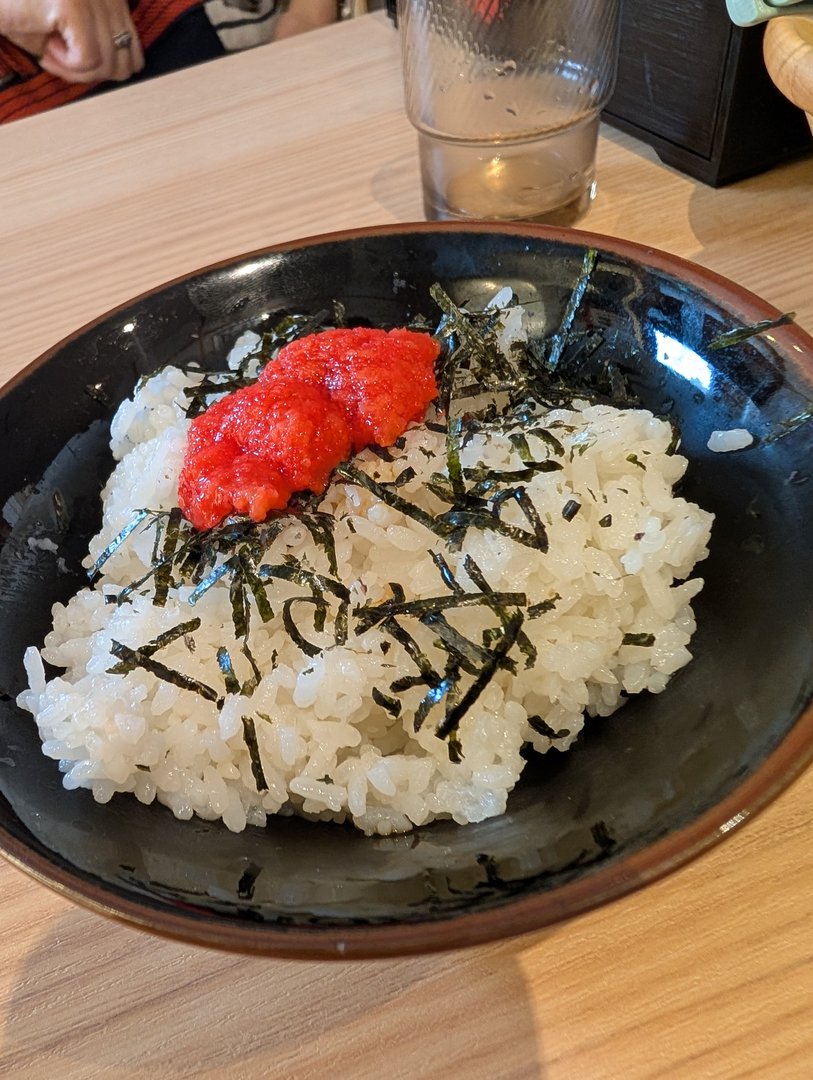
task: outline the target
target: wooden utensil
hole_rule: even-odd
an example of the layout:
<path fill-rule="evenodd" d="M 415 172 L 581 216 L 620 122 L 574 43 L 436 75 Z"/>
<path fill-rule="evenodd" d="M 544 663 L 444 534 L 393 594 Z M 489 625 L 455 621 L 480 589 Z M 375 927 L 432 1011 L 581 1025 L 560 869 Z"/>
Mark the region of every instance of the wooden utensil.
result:
<path fill-rule="evenodd" d="M 813 17 L 803 16 L 790 16 L 770 21 L 766 27 L 763 48 L 766 67 L 775 85 L 789 100 L 804 111 L 813 130 Z"/>

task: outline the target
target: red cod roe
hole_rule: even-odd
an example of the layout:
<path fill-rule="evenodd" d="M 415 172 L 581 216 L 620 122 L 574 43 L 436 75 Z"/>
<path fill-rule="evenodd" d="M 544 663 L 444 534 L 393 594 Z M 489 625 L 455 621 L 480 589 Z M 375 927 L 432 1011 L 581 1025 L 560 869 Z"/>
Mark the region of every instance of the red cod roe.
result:
<path fill-rule="evenodd" d="M 336 465 L 371 444 L 390 446 L 412 422 L 421 420 L 437 391 L 434 366 L 440 348 L 429 334 L 402 329 L 389 331 L 361 328 L 327 330 L 297 340 L 282 348 L 275 359 L 267 364 L 256 383 L 225 396 L 192 421 L 178 487 L 178 503 L 186 518 L 198 529 L 212 528 L 232 513 L 244 514 L 260 522 L 272 511 L 286 508 L 294 492 L 323 492 Z"/>

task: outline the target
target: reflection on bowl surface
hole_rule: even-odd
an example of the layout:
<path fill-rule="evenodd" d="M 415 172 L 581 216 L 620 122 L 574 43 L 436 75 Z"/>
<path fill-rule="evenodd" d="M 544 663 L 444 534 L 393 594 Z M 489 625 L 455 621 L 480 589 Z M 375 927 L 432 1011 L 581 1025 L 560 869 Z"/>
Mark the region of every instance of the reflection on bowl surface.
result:
<path fill-rule="evenodd" d="M 813 340 L 792 324 L 719 349 L 708 346 L 724 332 L 780 314 L 740 288 L 681 260 L 614 239 L 542 227 L 457 224 L 364 230 L 290 244 L 213 267 L 140 297 L 61 342 L 0 395 L 3 524 L 0 533 L 0 846 L 15 863 L 82 902 L 142 926 L 202 944 L 292 956 L 378 955 L 470 944 L 544 926 L 644 884 L 702 850 L 775 796 L 809 760 L 813 743 L 813 568 L 808 541 L 813 525 L 813 423 L 802 424 L 779 440 L 767 438 L 810 405 Z M 606 347 L 627 360 L 643 404 L 678 421 L 690 467 L 682 493 L 716 515 L 709 559 L 699 568 L 707 584 L 694 605 L 698 620 L 693 660 L 660 696 L 640 696 L 607 720 L 590 723 L 572 751 L 531 760 L 502 817 L 463 828 L 441 820 L 405 836 L 366 838 L 347 827 L 283 818 L 238 834 L 204 821 L 180 822 L 164 808 L 121 797 L 97 806 L 88 791 L 65 792 L 55 763 L 41 755 L 35 725 L 14 703 L 25 682 L 21 655 L 48 630 L 52 602 L 68 597 L 81 583 L 79 564 L 99 520 L 99 489 L 111 466 L 107 442 L 109 418 L 140 375 L 172 361 L 218 365 L 236 336 L 277 310 L 316 312 L 338 299 L 352 318 L 391 327 L 420 314 L 435 320 L 428 287 L 439 281 L 457 302 L 479 306 L 507 283 L 532 314 L 532 333 L 544 338 L 558 327 L 588 245 L 599 249 L 598 261 L 573 326 L 600 332 Z M 706 447 L 711 431 L 746 427 L 756 440 L 748 450 L 716 455 Z M 59 545 L 59 558 L 29 538 L 45 535 Z"/>

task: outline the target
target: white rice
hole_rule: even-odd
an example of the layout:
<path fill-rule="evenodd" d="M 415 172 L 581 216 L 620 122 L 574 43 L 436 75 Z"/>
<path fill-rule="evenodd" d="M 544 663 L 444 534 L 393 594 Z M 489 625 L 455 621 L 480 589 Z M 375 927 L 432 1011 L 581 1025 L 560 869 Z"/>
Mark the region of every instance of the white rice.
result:
<path fill-rule="evenodd" d="M 522 747 L 529 742 L 540 752 L 571 747 L 587 717 L 609 716 L 630 693 L 663 691 L 672 675 L 692 658 L 688 648 L 695 624 L 690 602 L 703 585 L 691 570 L 706 554 L 712 516 L 672 493 L 687 461 L 670 450 L 672 428 L 646 411 L 580 404 L 550 412 L 544 423 L 564 445 L 563 470 L 538 474 L 525 486 L 549 533 L 549 552 L 542 554 L 492 531 L 469 530 L 460 552 L 449 551 L 433 533 L 359 487 L 335 483 L 321 505 L 335 516 L 339 576 L 351 592 L 352 607 L 391 599 L 390 583 L 400 584 L 409 599 L 449 594 L 429 553 L 441 552 L 465 591 L 479 591 L 462 566 L 471 555 L 494 590 L 526 593 L 529 605 L 555 601 L 549 610 L 521 626 L 537 653 L 533 667 L 515 645 L 516 672 L 499 670 L 459 723 L 460 762 L 450 760 L 449 743 L 435 735 L 444 705 L 433 708 L 417 734 L 412 723 L 426 685 L 400 694 L 403 708 L 397 719 L 373 699 L 373 688 L 388 695 L 393 681 L 418 669 L 380 625 L 357 636 L 352 621 L 346 645 L 314 630 L 310 605 L 294 607 L 303 636 L 324 646 L 316 656 L 305 655 L 281 626 L 282 600 L 308 591 L 281 581 L 268 591 L 276 617 L 266 624 L 251 610 L 250 649 L 264 676 L 253 695 L 226 694 L 221 707 L 138 668 L 124 675 L 111 674 L 111 640 L 136 648 L 197 615 L 202 627 L 161 650 L 154 659 L 225 694 L 216 651 L 226 645 L 240 680 L 252 674 L 234 636 L 227 579 L 212 587 L 191 609 L 189 584 L 171 589 L 165 607 L 154 606 L 151 582 L 120 606 L 104 600 L 147 571 L 153 555 L 153 531 L 137 530 L 105 564 L 103 578 L 53 610 L 53 626 L 41 652 L 31 646 L 24 656 L 30 685 L 18 702 L 35 716 L 45 754 L 59 762 L 65 788 L 89 788 L 101 804 L 120 791 L 168 806 L 178 818 L 221 819 L 231 831 L 265 823 L 267 814 L 294 812 L 318 819 L 349 820 L 368 834 L 399 832 L 441 817 L 465 824 L 501 814 L 523 767 Z M 119 409 L 110 441 L 118 463 L 104 490 L 104 525 L 90 546 L 89 566 L 131 519 L 135 508 L 172 508 L 189 423 L 182 410 L 187 374 L 170 367 L 148 381 Z M 441 505 L 425 486 L 432 473 L 445 471 L 444 437 L 424 426 L 413 427 L 390 463 L 367 450 L 356 463 L 383 482 L 412 466 L 416 476 L 397 490 L 405 499 L 437 512 Z M 326 555 L 303 526 L 292 521 L 262 558 L 275 565 L 292 555 L 321 574 L 329 574 Z M 464 451 L 463 465 L 518 470 L 522 463 L 507 439 L 476 437 Z M 474 643 L 500 622 L 490 608 L 476 606 L 446 613 L 449 622 Z M 441 673 L 447 655 L 434 647 L 435 636 L 412 617 L 400 620 Z M 267 790 L 259 791 L 243 727 L 246 715 L 253 721 Z M 503 519 L 528 528 L 519 507 L 505 505 Z M 532 729 L 528 717 L 541 717 L 552 738 Z M 47 681 L 42 659 L 65 672 Z M 570 521 L 561 512 L 570 499 L 581 505 Z M 623 644 L 626 634 L 651 641 L 651 645 Z M 532 449 L 541 456 L 550 451 L 532 438 Z"/>
<path fill-rule="evenodd" d="M 707 442 L 707 446 L 710 451 L 721 453 L 730 452 L 746 448 L 754 442 L 753 435 L 747 429 L 738 428 L 726 430 L 716 430 L 712 431 Z"/>

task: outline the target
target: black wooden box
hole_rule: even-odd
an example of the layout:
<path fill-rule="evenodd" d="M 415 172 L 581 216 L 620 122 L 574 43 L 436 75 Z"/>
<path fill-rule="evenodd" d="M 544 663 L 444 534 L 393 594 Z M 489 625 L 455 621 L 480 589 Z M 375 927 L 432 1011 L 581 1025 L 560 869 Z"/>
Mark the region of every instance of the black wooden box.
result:
<path fill-rule="evenodd" d="M 785 99 L 772 83 L 761 56 L 764 27 L 737 28 L 730 20 L 723 0 L 623 0 L 621 50 L 616 90 L 602 117 L 611 125 L 634 135 L 653 147 L 664 163 L 715 187 L 761 171 L 813 149 L 813 140 L 804 114 Z"/>

